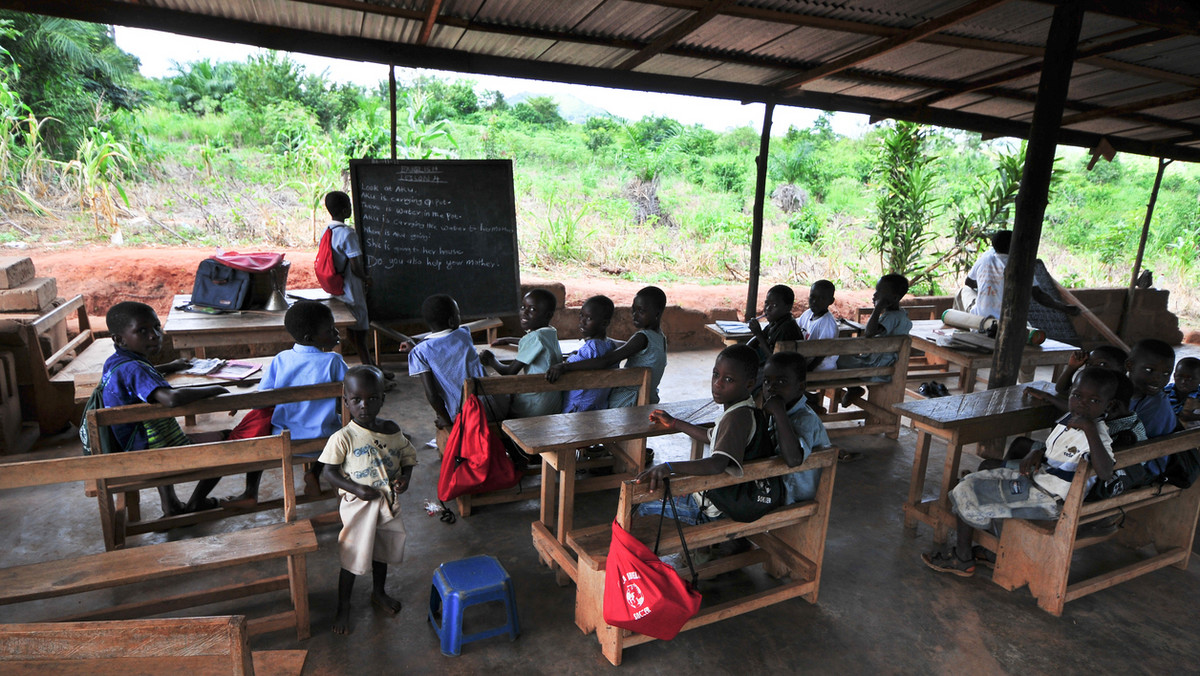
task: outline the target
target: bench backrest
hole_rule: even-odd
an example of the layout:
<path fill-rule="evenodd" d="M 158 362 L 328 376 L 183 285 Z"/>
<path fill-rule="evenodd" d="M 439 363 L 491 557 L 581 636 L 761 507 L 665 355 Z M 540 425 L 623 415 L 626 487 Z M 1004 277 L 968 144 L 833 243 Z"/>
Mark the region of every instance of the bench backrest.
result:
<path fill-rule="evenodd" d="M 464 395 L 507 395 L 529 393 L 622 387 L 639 387 L 636 405 L 644 405 L 648 402 L 651 370 L 645 367 L 597 370 L 573 371 L 565 373 L 553 383 L 548 381 L 544 374 L 532 374 L 469 379 L 464 382 Z"/>
<path fill-rule="evenodd" d="M 1200 448 L 1200 427 L 1174 433 L 1140 442 L 1131 446 L 1115 451 L 1114 471 L 1155 459 L 1195 448 Z M 1096 474 L 1090 461 L 1080 462 L 1076 470 L 1065 504 L 1071 505 L 1081 503 L 1085 497 L 1084 489 L 1088 480 Z M 1161 487 L 1162 493 L 1178 489 L 1170 485 Z M 1123 497 L 1119 495 L 1112 499 L 1119 500 Z"/>
<path fill-rule="evenodd" d="M 290 435 L 286 430 L 282 435 L 149 450 L 12 463 L 0 465 L 0 490 L 81 481 L 103 480 L 211 469 L 237 465 L 260 464 L 272 461 L 278 462 L 283 473 L 284 517 L 287 522 L 294 521 L 296 508 Z"/>
<path fill-rule="evenodd" d="M 169 417 L 176 417 L 245 410 L 282 404 L 342 397 L 342 382 L 278 388 L 269 390 L 235 393 L 204 399 L 181 406 L 171 407 L 146 403 L 92 410 L 87 413 L 88 436 L 93 455 L 99 455 L 100 427 L 139 422 Z M 318 451 L 324 446 L 324 440 L 306 440 L 296 443 L 292 451 L 299 453 Z M 343 410 L 343 422 L 348 421 L 347 412 Z"/>
<path fill-rule="evenodd" d="M 0 625 L 0 672 L 35 673 L 101 674 L 114 673 L 213 673 L 240 676 L 254 674 L 252 659 L 247 640 L 247 624 L 244 616 L 223 616 L 110 621 L 16 624 Z"/>
<path fill-rule="evenodd" d="M 869 377 L 885 376 L 902 381 L 907 373 L 908 358 L 911 345 L 911 336 L 904 335 L 873 338 L 839 338 L 803 341 L 779 341 L 775 347 L 775 352 L 796 352 L 808 359 L 817 357 L 851 355 L 870 353 L 897 353 L 897 360 L 889 366 L 857 369 L 841 369 L 809 372 L 807 378 L 810 389 L 815 389 L 828 383 L 837 383 Z"/>
<path fill-rule="evenodd" d="M 76 295 L 62 305 L 34 320 L 27 325 L 31 337 L 30 348 L 36 348 L 40 355 L 40 344 L 39 337 L 67 320 L 73 312 L 77 315 L 79 333 L 50 356 L 41 355 L 48 375 L 51 368 L 68 354 L 85 348 L 94 341 L 94 337 L 82 295 Z"/>

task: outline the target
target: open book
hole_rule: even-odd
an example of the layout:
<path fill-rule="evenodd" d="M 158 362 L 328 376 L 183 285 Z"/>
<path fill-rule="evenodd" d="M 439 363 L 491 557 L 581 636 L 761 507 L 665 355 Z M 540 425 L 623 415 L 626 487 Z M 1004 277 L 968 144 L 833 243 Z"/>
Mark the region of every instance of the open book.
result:
<path fill-rule="evenodd" d="M 228 380 L 241 380 L 253 374 L 261 369 L 261 364 L 239 361 L 229 361 L 216 358 L 212 359 L 194 359 L 191 367 L 180 373 L 188 375 L 199 375 Z"/>

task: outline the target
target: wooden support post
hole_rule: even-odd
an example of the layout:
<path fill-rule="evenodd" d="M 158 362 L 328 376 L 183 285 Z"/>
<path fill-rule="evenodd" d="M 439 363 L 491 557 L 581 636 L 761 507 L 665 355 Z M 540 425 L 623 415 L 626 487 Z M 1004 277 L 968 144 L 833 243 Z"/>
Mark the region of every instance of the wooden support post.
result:
<path fill-rule="evenodd" d="M 389 81 L 390 125 L 390 148 L 391 152 L 390 156 L 392 160 L 397 160 L 397 105 L 395 68 L 394 64 L 389 64 Z"/>
<path fill-rule="evenodd" d="M 1026 327 L 1035 266 L 1059 132 L 1084 11 L 1082 0 L 1069 0 L 1056 7 L 1048 33 L 1043 67 L 1031 126 L 1020 188 L 1016 203 L 1012 243 L 1005 271 L 1003 297 L 1005 301 L 999 324 L 999 334 L 988 388 L 997 388 L 1015 384 L 1019 374 L 1022 353 L 1026 340 Z"/>
<path fill-rule="evenodd" d="M 1160 156 L 1155 180 L 1147 207 L 1134 266 L 1131 274 L 1130 283 L 1121 318 L 1119 333 L 1122 337 L 1128 339 L 1129 327 L 1129 322 L 1133 309 L 1137 281 L 1143 260 L 1145 247 L 1159 191 L 1166 167 L 1173 161 Z"/>
<path fill-rule="evenodd" d="M 755 195 L 753 207 L 753 219 L 750 258 L 750 268 L 745 317 L 747 321 L 757 315 L 757 296 L 758 292 L 763 231 L 763 220 L 770 140 L 773 112 L 775 104 L 773 100 L 767 100 L 765 106 L 762 133 L 760 139 L 760 151 L 756 161 L 757 166 Z"/>

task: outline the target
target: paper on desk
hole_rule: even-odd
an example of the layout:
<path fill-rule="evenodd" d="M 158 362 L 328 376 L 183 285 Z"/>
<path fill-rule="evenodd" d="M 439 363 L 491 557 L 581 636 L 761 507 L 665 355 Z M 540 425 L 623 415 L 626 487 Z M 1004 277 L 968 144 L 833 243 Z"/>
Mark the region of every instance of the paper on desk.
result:
<path fill-rule="evenodd" d="M 747 323 L 743 322 L 727 320 L 717 320 L 715 323 L 719 329 L 728 334 L 750 334 L 751 332 Z"/>
<path fill-rule="evenodd" d="M 193 359 L 189 368 L 179 373 L 186 375 L 209 375 L 218 370 L 225 365 L 225 360 L 216 358 L 210 359 Z"/>

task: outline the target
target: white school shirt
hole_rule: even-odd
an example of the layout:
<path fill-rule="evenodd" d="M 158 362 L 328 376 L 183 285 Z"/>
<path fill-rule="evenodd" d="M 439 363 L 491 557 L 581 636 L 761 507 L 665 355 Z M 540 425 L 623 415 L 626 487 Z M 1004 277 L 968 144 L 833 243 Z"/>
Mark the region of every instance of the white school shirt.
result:
<path fill-rule="evenodd" d="M 804 340 L 817 340 L 837 338 L 839 333 L 837 322 L 829 310 L 819 317 L 814 317 L 812 310 L 807 308 L 796 321 L 801 331 Z M 822 371 L 836 369 L 837 365 L 837 354 L 824 357 L 813 371 Z"/>

